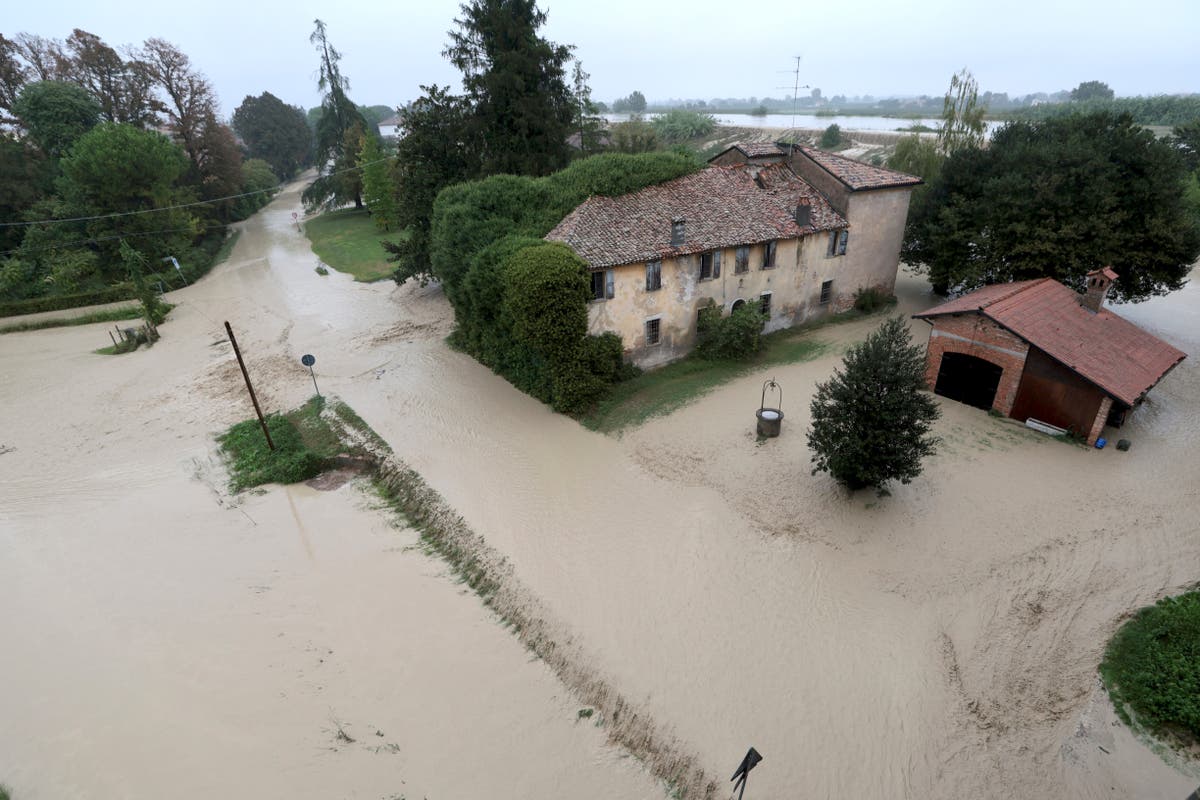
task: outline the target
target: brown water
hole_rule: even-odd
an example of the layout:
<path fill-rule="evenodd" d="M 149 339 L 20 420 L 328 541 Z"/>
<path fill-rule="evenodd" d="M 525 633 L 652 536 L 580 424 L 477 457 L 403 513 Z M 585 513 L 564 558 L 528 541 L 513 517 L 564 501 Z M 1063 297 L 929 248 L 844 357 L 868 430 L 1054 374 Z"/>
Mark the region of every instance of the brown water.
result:
<path fill-rule="evenodd" d="M 718 779 L 726 777 L 751 743 L 767 757 L 750 782 L 755 797 L 1182 797 L 1200 781 L 1173 771 L 1112 721 L 1094 674 L 1103 644 L 1123 614 L 1197 579 L 1200 566 L 1196 459 L 1200 292 L 1188 290 L 1120 311 L 1191 353 L 1121 433 L 1135 442 L 1129 453 L 1075 449 L 954 403 L 943 403 L 943 449 L 921 478 L 885 499 L 843 493 L 826 476 L 812 477 L 803 436 L 812 384 L 831 374 L 837 355 L 773 372 L 785 389 L 783 436 L 757 444 L 753 416 L 764 374 L 734 382 L 689 407 L 616 439 L 589 433 L 444 345 L 450 311 L 436 288 L 362 286 L 341 275 L 316 276 L 315 259 L 289 220 L 299 198 L 293 189 L 248 223 L 231 261 L 186 291 L 154 350 L 110 360 L 89 354 L 105 338 L 102 325 L 0 337 L 6 455 L 0 455 L 0 642 L 0 701 L 13 723 L 0 730 L 0 776 L 26 797 L 236 794 L 466 797 L 653 796 L 660 790 L 640 769 L 610 749 L 549 674 L 431 561 L 412 551 L 352 487 L 327 495 L 296 487 L 238 500 L 225 496 L 209 436 L 249 412 L 220 323 L 231 320 L 268 409 L 289 408 L 312 392 L 298 355 L 313 352 L 322 391 L 340 394 L 513 565 L 517 578 L 550 609 L 580 658 L 680 739 Z M 915 277 L 901 279 L 902 311 L 933 304 Z M 864 335 L 872 322 L 830 327 L 822 336 L 843 345 Z M 338 743 L 336 720 L 358 741 Z"/>

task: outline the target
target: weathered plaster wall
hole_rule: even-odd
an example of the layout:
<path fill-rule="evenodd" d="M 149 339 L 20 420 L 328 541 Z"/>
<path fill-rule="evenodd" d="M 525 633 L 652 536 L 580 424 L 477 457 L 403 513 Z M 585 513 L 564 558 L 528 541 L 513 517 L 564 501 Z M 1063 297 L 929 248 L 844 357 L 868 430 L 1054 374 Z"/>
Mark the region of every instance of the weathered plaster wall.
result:
<path fill-rule="evenodd" d="M 850 226 L 845 263 L 840 268 L 844 281 L 856 286 L 875 286 L 889 295 L 893 294 L 911 193 L 911 187 L 855 192 L 850 198 L 846 215 Z"/>

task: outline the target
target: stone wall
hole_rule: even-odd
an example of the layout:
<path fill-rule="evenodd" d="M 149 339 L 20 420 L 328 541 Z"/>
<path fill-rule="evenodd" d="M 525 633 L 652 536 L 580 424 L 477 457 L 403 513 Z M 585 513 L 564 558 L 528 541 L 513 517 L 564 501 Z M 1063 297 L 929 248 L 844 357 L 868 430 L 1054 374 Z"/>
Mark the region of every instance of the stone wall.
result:
<path fill-rule="evenodd" d="M 953 352 L 974 356 L 1000 366 L 1003 370 L 992 408 L 1007 416 L 1012 411 L 1028 353 L 1028 344 L 1012 333 L 978 313 L 934 317 L 927 350 L 925 378 L 931 392 L 936 385 L 944 352 Z"/>

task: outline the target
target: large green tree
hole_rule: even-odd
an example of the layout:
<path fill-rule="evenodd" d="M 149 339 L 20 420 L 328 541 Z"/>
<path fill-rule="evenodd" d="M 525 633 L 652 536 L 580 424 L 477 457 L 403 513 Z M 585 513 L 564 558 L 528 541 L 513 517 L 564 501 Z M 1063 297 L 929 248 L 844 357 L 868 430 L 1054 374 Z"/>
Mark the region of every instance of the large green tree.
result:
<path fill-rule="evenodd" d="M 932 424 L 941 414 L 937 404 L 925 390 L 923 349 L 913 344 L 905 319 L 898 316 L 889 319 L 861 343 L 850 348 L 841 366 L 828 381 L 818 384 L 811 405 L 811 427 L 806 437 L 812 453 L 813 473 L 826 472 L 851 490 L 874 487 L 884 494 L 888 483 L 898 480 L 905 485 L 921 473 L 921 461 L 934 453 L 939 442 L 932 434 Z"/>
<path fill-rule="evenodd" d="M 989 148 L 960 150 L 948 157 L 927 192 L 914 203 L 903 251 L 906 261 L 925 266 L 935 291 L 967 290 L 986 284 L 1048 276 L 1081 289 L 1088 271 L 1111 264 L 1120 276 L 1113 288 L 1116 299 L 1138 300 L 1180 288 L 1200 251 L 1200 234 L 1182 199 L 1186 173 L 1177 150 L 1133 122 L 1130 115 L 1096 114 L 1009 123 L 993 135 Z"/>
<path fill-rule="evenodd" d="M 388 158 L 384 154 L 376 136 L 363 136 L 363 142 L 358 157 L 358 161 L 363 187 L 363 199 L 377 228 L 381 231 L 389 231 L 396 224 L 397 206 L 395 198 L 395 187 Z"/>
<path fill-rule="evenodd" d="M 1070 92 L 1070 99 L 1073 101 L 1089 101 L 1091 100 L 1110 101 L 1114 99 L 1114 91 L 1104 82 L 1094 80 L 1080 83 L 1077 87 Z"/>
<path fill-rule="evenodd" d="M 44 154 L 52 158 L 57 158 L 65 154 L 76 140 L 99 122 L 101 114 L 101 107 L 90 94 L 79 86 L 67 83 L 51 81 L 41 81 L 24 85 L 12 109 L 30 138 Z"/>
<path fill-rule="evenodd" d="M 454 20 L 459 28 L 450 32 L 450 42 L 443 53 L 463 74 L 463 83 L 471 108 L 469 124 L 481 149 L 483 174 L 507 173 L 511 174 L 544 175 L 561 168 L 569 161 L 570 151 L 567 141 L 576 112 L 576 105 L 565 72 L 572 48 L 550 42 L 537 34 L 546 21 L 546 13 L 537 8 L 535 0 L 470 0 L 460 6 L 462 16 Z"/>
<path fill-rule="evenodd" d="M 251 158 L 258 158 L 266 161 L 280 178 L 287 180 L 312 162 L 313 136 L 303 109 L 286 104 L 268 91 L 257 97 L 247 96 L 233 114 L 232 125 L 244 142 Z"/>
<path fill-rule="evenodd" d="M 355 162 L 363 135 L 374 135 L 359 109 L 348 97 L 349 81 L 340 71 L 341 55 L 329 41 L 325 23 L 317 18 L 310 41 L 319 52 L 318 88 L 324 93 L 321 112 L 316 121 L 316 164 L 328 170 L 304 191 L 303 200 L 310 206 L 333 206 L 353 201 L 356 208 L 362 208 L 362 185 L 356 169 Z"/>

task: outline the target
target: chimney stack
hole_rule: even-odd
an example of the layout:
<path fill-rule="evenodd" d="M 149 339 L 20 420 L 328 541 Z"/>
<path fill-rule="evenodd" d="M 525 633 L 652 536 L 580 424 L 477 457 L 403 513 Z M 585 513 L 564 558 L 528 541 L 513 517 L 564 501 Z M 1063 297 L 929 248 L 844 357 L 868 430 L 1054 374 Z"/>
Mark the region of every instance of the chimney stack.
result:
<path fill-rule="evenodd" d="M 1099 311 L 1105 301 L 1109 288 L 1119 275 L 1109 266 L 1086 273 L 1086 292 L 1080 299 L 1081 306 L 1095 314 Z"/>
<path fill-rule="evenodd" d="M 795 221 L 798 227 L 803 228 L 811 224 L 811 203 L 808 197 L 800 197 L 795 212 Z"/>

